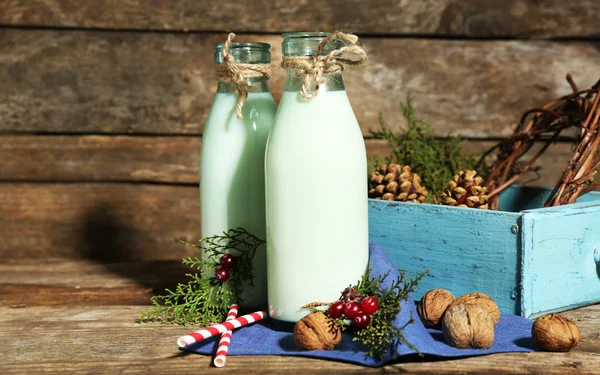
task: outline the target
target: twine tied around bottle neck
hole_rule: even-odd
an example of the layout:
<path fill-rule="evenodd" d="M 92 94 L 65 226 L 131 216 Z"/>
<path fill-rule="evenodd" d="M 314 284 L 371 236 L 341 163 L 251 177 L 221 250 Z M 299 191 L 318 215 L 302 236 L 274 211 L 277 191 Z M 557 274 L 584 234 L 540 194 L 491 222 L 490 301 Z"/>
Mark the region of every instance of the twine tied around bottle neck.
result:
<path fill-rule="evenodd" d="M 361 45 L 357 44 L 359 38 L 355 35 L 335 31 L 322 40 L 318 46 L 313 56 L 284 56 L 281 65 L 285 70 L 291 70 L 305 74 L 301 90 L 301 96 L 310 101 L 318 95 L 320 85 L 326 83 L 326 76 L 332 74 L 338 74 L 343 71 L 345 65 L 349 65 L 354 66 L 364 64 L 367 60 L 367 52 Z M 345 43 L 344 47 L 334 50 L 325 55 L 321 55 L 327 43 L 335 39 L 340 39 Z M 312 76 L 315 80 L 315 87 L 312 93 L 308 92 Z"/>
<path fill-rule="evenodd" d="M 237 118 L 242 120 L 242 108 L 244 103 L 248 96 L 248 84 L 246 80 L 250 78 L 260 78 L 262 77 L 271 78 L 271 68 L 270 64 L 256 64 L 240 63 L 236 62 L 233 55 L 229 53 L 229 49 L 235 34 L 230 32 L 222 50 L 223 64 L 217 65 L 216 70 L 216 75 L 217 81 L 221 82 L 232 83 L 236 94 L 238 98 L 236 109 Z"/>

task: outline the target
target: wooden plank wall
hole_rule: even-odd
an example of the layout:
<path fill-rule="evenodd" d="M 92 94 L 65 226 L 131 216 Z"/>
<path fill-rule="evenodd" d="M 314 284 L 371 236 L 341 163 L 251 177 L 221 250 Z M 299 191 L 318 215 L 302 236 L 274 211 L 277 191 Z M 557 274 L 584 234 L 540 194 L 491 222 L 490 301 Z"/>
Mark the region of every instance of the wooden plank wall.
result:
<path fill-rule="evenodd" d="M 478 152 L 509 133 L 523 111 L 570 91 L 564 77 L 570 71 L 581 87 L 593 85 L 600 77 L 599 23 L 600 3 L 593 0 L 567 2 L 560 0 L 432 0 L 410 1 L 376 0 L 290 2 L 281 0 L 134 1 L 108 0 L 5 0 L 0 3 L 0 259 L 69 257 L 115 261 L 139 259 L 170 259 L 191 255 L 190 250 L 175 243 L 176 237 L 197 240 L 199 224 L 198 179 L 199 151 L 203 127 L 216 85 L 213 78 L 212 45 L 225 39 L 227 31 L 236 31 L 239 41 L 266 41 L 272 45 L 274 72 L 271 87 L 277 101 L 283 88 L 283 72 L 277 68 L 281 57 L 280 32 L 336 29 L 358 33 L 371 58 L 367 66 L 347 69 L 345 77 L 349 95 L 363 131 L 370 156 L 387 152 L 385 143 L 371 138 L 368 130 L 376 127 L 379 111 L 395 130 L 403 125 L 399 104 L 409 93 L 414 97 L 419 115 L 431 123 L 439 137 L 455 134 L 469 138 L 465 148 Z M 542 162 L 545 169 L 537 185 L 554 185 L 572 150 L 567 142 L 552 147 Z"/>

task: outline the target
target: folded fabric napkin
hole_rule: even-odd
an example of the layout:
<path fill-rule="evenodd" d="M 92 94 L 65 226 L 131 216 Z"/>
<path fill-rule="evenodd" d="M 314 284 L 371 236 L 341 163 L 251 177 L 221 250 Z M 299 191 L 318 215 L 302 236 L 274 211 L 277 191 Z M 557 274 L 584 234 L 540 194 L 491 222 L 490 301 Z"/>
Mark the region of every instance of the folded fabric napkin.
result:
<path fill-rule="evenodd" d="M 425 328 L 418 318 L 414 301 L 410 298 L 402 304 L 402 309 L 395 322 L 395 326 L 401 326 L 409 320 L 411 316 L 415 318 L 414 323 L 407 326 L 403 331 L 404 337 L 423 354 L 440 357 L 459 357 L 483 355 L 502 352 L 531 352 L 535 346 L 530 334 L 532 324 L 531 320 L 514 315 L 503 314 L 495 330 L 495 341 L 490 349 L 458 349 L 445 344 L 442 331 Z M 351 333 L 344 333 L 342 342 L 333 351 L 299 351 L 294 345 L 292 331 L 281 331 L 276 329 L 270 319 L 237 329 L 233 333 L 229 349 L 229 355 L 286 355 L 328 359 L 354 363 L 375 367 L 390 363 L 393 359 L 391 349 L 383 359 L 365 358 L 364 348 L 360 344 L 352 341 Z M 373 275 L 382 274 L 391 270 L 388 282 L 398 277 L 398 272 L 382 249 L 371 241 L 369 245 L 370 257 L 369 263 Z M 214 354 L 217 348 L 219 336 L 183 347 L 182 350 L 201 354 Z M 397 359 L 416 352 L 402 343 L 396 353 Z"/>

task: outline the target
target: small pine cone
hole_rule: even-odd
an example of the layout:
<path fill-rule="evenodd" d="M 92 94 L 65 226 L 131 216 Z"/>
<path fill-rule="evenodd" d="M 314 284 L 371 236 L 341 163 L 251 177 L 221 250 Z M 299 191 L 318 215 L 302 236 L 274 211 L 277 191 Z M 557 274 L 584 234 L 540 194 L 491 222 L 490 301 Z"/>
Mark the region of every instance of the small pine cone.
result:
<path fill-rule="evenodd" d="M 419 175 L 411 172 L 411 167 L 392 163 L 391 165 L 383 164 L 377 167 L 375 172 L 371 176 L 369 180 L 370 186 L 369 193 L 369 197 L 377 199 L 421 203 L 426 199 L 429 194 L 428 190 L 421 184 L 421 179 Z"/>
<path fill-rule="evenodd" d="M 487 187 L 483 185 L 483 178 L 479 176 L 476 176 L 477 172 L 473 170 L 468 170 L 466 171 L 460 171 L 458 175 L 453 176 L 453 180 L 448 183 L 446 188 L 440 195 L 442 204 L 452 206 L 475 208 L 488 209 Z"/>

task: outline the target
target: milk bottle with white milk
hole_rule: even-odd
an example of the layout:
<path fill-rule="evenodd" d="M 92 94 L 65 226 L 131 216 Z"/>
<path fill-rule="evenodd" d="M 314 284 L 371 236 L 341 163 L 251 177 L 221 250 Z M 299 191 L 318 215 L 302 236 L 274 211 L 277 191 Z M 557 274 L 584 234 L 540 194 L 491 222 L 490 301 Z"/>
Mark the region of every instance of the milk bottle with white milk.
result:
<path fill-rule="evenodd" d="M 200 178 L 201 220 L 201 234 L 203 238 L 241 227 L 262 239 L 266 239 L 264 161 L 267 138 L 272 126 L 276 107 L 268 85 L 268 77 L 256 77 L 245 80 L 248 86 L 248 96 L 242 107 L 242 120 L 236 117 L 236 104 L 238 100 L 233 84 L 229 82 L 220 82 L 205 126 L 202 140 Z M 253 261 L 254 288 L 244 286 L 242 307 L 250 309 L 265 308 L 267 303 L 266 257 L 264 244 L 256 252 Z M 237 62 L 247 64 L 270 64 L 270 45 L 262 43 L 232 43 L 229 48 L 229 52 Z M 215 45 L 215 64 L 223 64 L 222 48 L 224 44 Z"/>
<path fill-rule="evenodd" d="M 339 298 L 341 290 L 358 281 L 365 271 L 368 263 L 367 168 L 366 152 L 362 134 L 345 90 L 341 73 L 327 75 L 325 83 L 320 85 L 318 95 L 311 100 L 306 99 L 300 94 L 306 75 L 296 70 L 288 70 L 283 94 L 268 141 L 266 160 L 267 242 L 268 298 L 270 316 L 280 321 L 295 322 L 310 312 L 299 307 L 314 301 L 333 301 Z M 283 56 L 311 56 L 328 33 L 284 33 Z M 326 45 L 323 55 L 343 45 L 337 39 Z"/>

